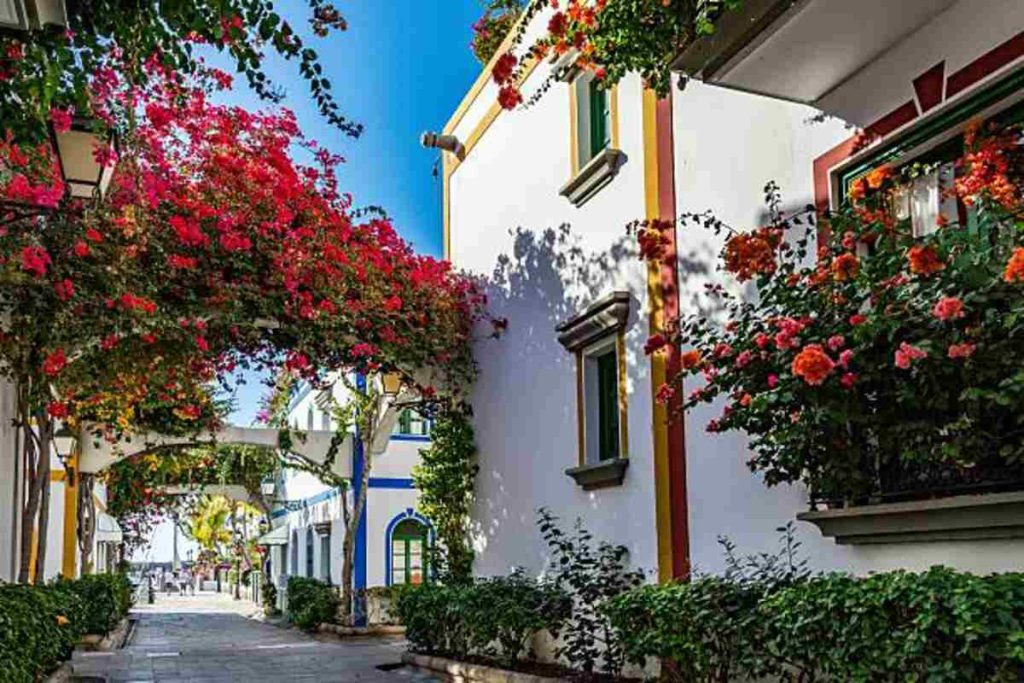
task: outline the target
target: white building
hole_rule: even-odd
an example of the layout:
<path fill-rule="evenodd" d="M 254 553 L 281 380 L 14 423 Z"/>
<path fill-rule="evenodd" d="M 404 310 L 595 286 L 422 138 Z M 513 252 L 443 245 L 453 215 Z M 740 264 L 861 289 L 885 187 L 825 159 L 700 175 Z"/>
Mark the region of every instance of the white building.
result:
<path fill-rule="evenodd" d="M 407 408 L 400 415 L 385 452 L 373 459 L 366 505 L 360 521 L 355 542 L 354 587 L 357 591 L 372 587 L 421 582 L 427 577 L 426 550 L 433 537 L 432 525 L 417 509 L 418 494 L 411 478 L 412 469 L 419 462 L 419 451 L 430 444 L 430 423 Z M 279 587 L 286 585 L 288 576 L 312 577 L 340 585 L 345 528 L 344 505 L 351 511 L 354 503 L 353 491 L 349 490 L 344 501 L 338 490 L 330 487 L 310 473 L 286 468 L 276 489 L 272 521 L 277 542 L 270 555 L 271 573 Z M 298 430 L 332 430 L 338 427 L 330 414 L 332 402 L 326 392 L 312 389 L 306 384 L 291 401 L 288 421 Z M 365 463 L 360 440 L 354 437 L 351 456 L 353 481 L 359 481 Z M 334 401 L 339 405 L 345 403 L 347 390 L 341 382 L 332 387 Z"/>
<path fill-rule="evenodd" d="M 475 350 L 482 370 L 472 395 L 480 467 L 474 514 L 478 574 L 492 575 L 520 566 L 540 572 L 547 554 L 534 523 L 538 507 L 548 507 L 568 524 L 578 516 L 596 537 L 629 546 L 632 563 L 667 579 L 695 568 L 711 572 L 723 567 L 717 537 L 729 536 L 743 553 L 776 549 L 776 529 L 809 510 L 808 492 L 798 485 L 769 488 L 745 466 L 750 453 L 742 436 L 707 434 L 704 427 L 722 406 L 692 412 L 672 422 L 652 396 L 665 374 L 665 358 L 644 356 L 643 343 L 665 313 L 697 311 L 702 285 L 714 278 L 719 245 L 697 228 L 674 234 L 675 265 L 650 269 L 639 260 L 625 224 L 643 218 L 670 219 L 686 211 L 710 211 L 734 226 L 755 228 L 764 221 L 763 188 L 772 179 L 782 187 L 787 206 L 834 206 L 847 182 L 881 163 L 906 163 L 961 133 L 970 118 L 1008 110 L 1021 100 L 1024 80 L 1024 4 L 1017 0 L 944 0 L 745 2 L 742 10 L 724 13 L 714 36 L 696 41 L 676 64 L 697 79 L 660 101 L 632 75 L 605 94 L 591 86 L 584 74 L 556 84 L 533 106 L 506 113 L 496 102 L 497 90 L 486 68 L 443 129 L 465 143 L 465 160 L 444 154 L 445 253 L 456 266 L 491 278 L 491 312 L 510 321 L 503 339 L 482 341 Z M 797 525 L 804 551 L 815 568 L 864 572 L 902 567 L 920 569 L 936 563 L 979 572 L 1019 568 L 1024 562 L 1019 493 L 959 497 L 828 511 Z M 526 66 L 526 97 L 552 73 L 552 65 L 544 61 Z M 546 9 L 527 27 L 525 46 L 542 33 L 550 15 Z"/>

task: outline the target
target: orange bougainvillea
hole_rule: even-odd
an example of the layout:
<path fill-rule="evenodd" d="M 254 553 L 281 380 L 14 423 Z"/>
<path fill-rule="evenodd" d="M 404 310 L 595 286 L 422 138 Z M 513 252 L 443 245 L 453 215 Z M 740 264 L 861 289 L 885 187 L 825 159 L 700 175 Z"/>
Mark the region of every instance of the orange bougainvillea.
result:
<path fill-rule="evenodd" d="M 727 240 L 724 255 L 726 269 L 742 282 L 759 275 L 771 274 L 776 271 L 778 250 L 782 240 L 782 231 L 772 227 L 763 227 L 750 233 L 735 233 Z"/>
<path fill-rule="evenodd" d="M 1009 283 L 1024 281 L 1024 247 L 1016 247 L 1011 257 L 1007 263 L 1003 275 L 1003 279 Z"/>
<path fill-rule="evenodd" d="M 835 363 L 825 352 L 822 346 L 818 344 L 808 344 L 794 357 L 791 368 L 793 374 L 803 379 L 808 385 L 817 386 L 822 384 L 835 367 Z"/>
<path fill-rule="evenodd" d="M 831 269 L 833 277 L 837 282 L 842 282 L 849 281 L 856 277 L 859 270 L 860 262 L 856 255 L 849 252 L 845 252 L 837 257 L 832 263 Z"/>
<path fill-rule="evenodd" d="M 910 248 L 907 253 L 907 258 L 911 272 L 918 275 L 922 275 L 926 276 L 940 271 L 945 268 L 945 264 L 934 247 L 930 246 L 915 245 Z"/>

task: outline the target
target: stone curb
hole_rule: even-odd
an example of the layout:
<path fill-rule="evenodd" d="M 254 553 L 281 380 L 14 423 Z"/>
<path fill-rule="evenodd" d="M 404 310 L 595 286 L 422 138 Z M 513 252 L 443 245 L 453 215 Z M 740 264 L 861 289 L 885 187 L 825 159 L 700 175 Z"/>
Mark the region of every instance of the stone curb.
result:
<path fill-rule="evenodd" d="M 333 624 L 321 624 L 318 629 L 321 632 L 330 633 L 341 637 L 362 636 L 399 636 L 404 635 L 406 630 L 404 626 L 398 625 L 375 625 L 364 627 L 350 627 Z"/>
<path fill-rule="evenodd" d="M 131 630 L 132 620 L 126 617 L 105 637 L 98 634 L 86 634 L 79 641 L 75 648 L 76 651 L 90 652 L 115 650 L 123 646 Z M 73 670 L 72 662 L 68 660 L 61 664 L 61 666 L 44 679 L 45 683 L 68 683 L 72 680 Z"/>
<path fill-rule="evenodd" d="M 564 678 L 554 678 L 516 672 L 480 665 L 467 663 L 449 659 L 406 652 L 402 657 L 403 663 L 425 669 L 448 675 L 457 681 L 471 681 L 481 683 L 541 683 L 568 680 Z"/>

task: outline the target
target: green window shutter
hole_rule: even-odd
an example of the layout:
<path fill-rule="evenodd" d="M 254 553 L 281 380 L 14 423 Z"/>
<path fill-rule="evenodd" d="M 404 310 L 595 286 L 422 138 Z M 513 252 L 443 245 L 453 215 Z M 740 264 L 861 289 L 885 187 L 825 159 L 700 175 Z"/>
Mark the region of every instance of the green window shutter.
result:
<path fill-rule="evenodd" d="M 590 157 L 592 158 L 598 155 L 610 145 L 610 127 L 609 122 L 610 114 L 608 92 L 599 87 L 598 81 L 592 80 L 589 84 L 589 101 Z"/>
<path fill-rule="evenodd" d="M 599 440 L 599 456 L 601 460 L 620 458 L 619 427 L 618 382 L 618 371 L 616 354 L 614 350 L 598 356 L 599 426 L 598 436 Z"/>
<path fill-rule="evenodd" d="M 412 415 L 411 410 L 407 408 L 400 413 L 399 420 L 399 433 L 405 435 L 412 434 Z"/>

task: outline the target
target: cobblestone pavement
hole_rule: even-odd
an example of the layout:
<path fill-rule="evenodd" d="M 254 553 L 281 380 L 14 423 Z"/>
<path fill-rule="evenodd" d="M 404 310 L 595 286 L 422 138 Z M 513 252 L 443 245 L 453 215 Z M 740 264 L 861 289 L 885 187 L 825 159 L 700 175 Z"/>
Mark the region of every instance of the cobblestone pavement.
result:
<path fill-rule="evenodd" d="M 88 653 L 76 652 L 73 658 L 73 680 L 118 683 L 150 682 L 171 683 L 274 683 L 321 682 L 414 683 L 442 680 L 405 667 L 389 671 L 376 668 L 399 662 L 405 643 L 394 639 L 355 639 L 343 641 L 326 636 L 316 636 L 259 622 L 248 617 L 256 611 L 252 603 L 232 600 L 225 595 L 213 593 L 186 597 L 158 595 L 156 604 L 140 606 L 135 612 L 139 620 L 132 638 L 124 649 L 111 652 Z"/>

